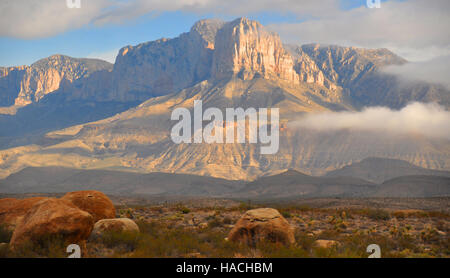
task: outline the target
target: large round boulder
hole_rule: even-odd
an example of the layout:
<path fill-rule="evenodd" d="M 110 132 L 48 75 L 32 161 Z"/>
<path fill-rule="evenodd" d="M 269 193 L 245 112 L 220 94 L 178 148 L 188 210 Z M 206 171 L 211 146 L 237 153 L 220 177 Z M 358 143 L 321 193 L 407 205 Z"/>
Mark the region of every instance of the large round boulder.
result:
<path fill-rule="evenodd" d="M 67 200 L 48 198 L 40 201 L 33 205 L 17 225 L 11 239 L 10 248 L 15 249 L 23 244 L 28 242 L 35 243 L 43 239 L 54 236 L 62 238 L 67 244 L 78 243 L 84 244 L 85 241 L 89 236 L 93 228 L 94 222 L 93 217 L 87 212 L 80 209 Z"/>
<path fill-rule="evenodd" d="M 75 192 L 70 192 L 64 195 L 61 199 L 69 201 L 82 210 L 90 213 L 94 218 L 94 223 L 102 219 L 106 219 L 115 218 L 116 215 L 115 208 L 112 202 L 104 193 L 97 191 L 79 191 Z"/>
<path fill-rule="evenodd" d="M 233 227 L 228 236 L 228 240 L 244 243 L 250 246 L 255 246 L 257 242 L 266 241 L 288 245 L 295 243 L 294 231 L 288 222 L 276 209 L 268 208 L 260 208 L 247 211 Z"/>
<path fill-rule="evenodd" d="M 13 231 L 18 223 L 31 208 L 35 204 L 40 201 L 47 198 L 43 197 L 32 197 L 34 198 L 20 199 L 10 198 L 0 199 L 0 225 L 4 226 L 11 231 Z"/>
<path fill-rule="evenodd" d="M 116 218 L 114 219 L 103 219 L 95 223 L 93 230 L 91 234 L 90 239 L 95 239 L 99 238 L 106 232 L 134 232 L 139 233 L 139 228 L 137 224 L 132 220 L 128 218 Z"/>

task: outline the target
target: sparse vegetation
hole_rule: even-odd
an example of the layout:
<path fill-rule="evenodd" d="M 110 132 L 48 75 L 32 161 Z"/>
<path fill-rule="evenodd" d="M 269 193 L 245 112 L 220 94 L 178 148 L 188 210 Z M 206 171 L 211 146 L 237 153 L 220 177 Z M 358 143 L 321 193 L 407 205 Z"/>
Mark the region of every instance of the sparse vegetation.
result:
<path fill-rule="evenodd" d="M 23 258 L 37 257 L 58 258 L 63 258 L 69 256 L 66 252 L 66 248 L 69 243 L 65 242 L 61 236 L 49 235 L 48 236 L 44 236 L 38 241 L 33 242 L 29 241 L 23 244 L 18 248 L 13 251 L 8 251 L 8 256 L 12 257 Z"/>
<path fill-rule="evenodd" d="M 123 207 L 117 212 L 121 216 L 132 215 L 140 229 L 140 233 L 116 232 L 107 232 L 100 238 L 87 242 L 85 256 L 91 257 L 272 257 L 369 257 L 365 250 L 369 244 L 377 243 L 381 248 L 382 257 L 450 257 L 449 223 L 450 215 L 445 212 L 417 211 L 402 211 L 360 208 L 333 209 L 291 205 L 278 207 L 279 211 L 295 229 L 296 244 L 289 246 L 268 242 L 261 242 L 252 247 L 232 242 L 226 239 L 230 230 L 246 209 L 264 206 L 247 202 L 231 207 L 210 206 L 201 208 L 178 204 L 161 206 Z M 12 253 L 6 248 L 0 248 L 0 257 L 67 257 L 65 250 L 65 243 L 57 238 L 47 238 L 37 243 L 30 244 Z M 316 246 L 316 240 L 331 240 L 340 244 L 326 248 Z M 5 233 L 5 229 L 0 229 L 1 241 L 8 242 L 11 233 Z"/>

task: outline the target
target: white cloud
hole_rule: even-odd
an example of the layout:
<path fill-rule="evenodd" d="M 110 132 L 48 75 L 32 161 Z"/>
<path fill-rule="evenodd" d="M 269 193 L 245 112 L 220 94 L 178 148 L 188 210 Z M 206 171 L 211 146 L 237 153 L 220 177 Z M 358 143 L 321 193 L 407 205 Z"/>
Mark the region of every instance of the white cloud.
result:
<path fill-rule="evenodd" d="M 323 131 L 352 130 L 380 132 L 384 135 L 395 134 L 420 134 L 427 137 L 450 139 L 450 112 L 445 110 L 444 108 L 436 104 L 426 104 L 417 102 L 408 105 L 400 110 L 394 110 L 384 107 L 373 107 L 367 108 L 359 112 L 351 112 L 347 111 L 341 112 L 310 113 L 297 121 L 290 123 L 290 126 L 294 128 L 305 128 Z"/>
<path fill-rule="evenodd" d="M 329 44 L 336 44 L 375 48 L 384 47 L 390 49 L 409 60 L 425 60 L 443 55 L 448 55 L 450 50 L 450 0 L 411 0 L 399 2 L 383 2 L 380 9 L 370 9 L 366 7 L 362 7 L 347 11 L 339 11 L 335 13 L 299 23 L 282 23 L 270 25 L 271 29 L 279 33 L 285 41 L 299 43 L 309 43 L 313 42 Z"/>
<path fill-rule="evenodd" d="M 405 81 L 423 81 L 433 83 L 438 83 L 444 85 L 450 91 L 450 56 L 444 56 L 423 62 L 419 62 L 407 63 L 403 65 L 392 65 L 387 67 L 383 69 L 384 72 L 396 75 Z"/>
<path fill-rule="evenodd" d="M 253 13 L 268 11 L 269 12 L 293 13 L 299 16 L 321 16 L 332 13 L 338 9 L 338 0 L 313 1 L 305 0 L 281 0 L 275 2 L 271 0 L 250 0 L 244 2 L 240 0 L 130 0 L 81 0 L 81 9 L 69 9 L 66 4 L 66 0 L 41 0 L 37 1 L 23 0 L 1 0 L 0 5 L 0 36 L 15 37 L 29 39 L 49 36 L 91 24 L 97 25 L 113 23 L 118 23 L 152 13 L 156 14 L 168 11 L 183 11 L 196 13 L 200 15 L 212 14 L 238 16 L 243 16 Z"/>
<path fill-rule="evenodd" d="M 50 0 L 40 1 L 18 0 L 2 0 L 0 3 L 0 36 L 13 37 L 28 39 L 51 36 L 68 30 L 80 28 L 91 22 L 100 14 L 110 1 L 106 0 L 82 1 L 82 7 L 79 9 L 75 8 L 69 9 L 66 4 L 66 0 Z"/>

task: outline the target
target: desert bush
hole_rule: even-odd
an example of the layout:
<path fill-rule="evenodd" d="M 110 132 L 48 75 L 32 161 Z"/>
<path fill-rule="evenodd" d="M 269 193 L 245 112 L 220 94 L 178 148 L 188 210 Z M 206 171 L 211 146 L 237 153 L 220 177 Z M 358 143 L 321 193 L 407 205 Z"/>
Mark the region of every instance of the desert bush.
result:
<path fill-rule="evenodd" d="M 7 245 L 0 245 L 0 258 L 8 258 L 9 256 L 9 246 Z"/>
<path fill-rule="evenodd" d="M 46 235 L 42 236 L 37 240 L 32 241 L 30 240 L 22 244 L 9 254 L 11 257 L 28 258 L 33 258 L 37 257 L 46 258 L 64 258 L 68 256 L 66 249 L 69 244 L 64 239 L 61 235 Z"/>
<path fill-rule="evenodd" d="M 190 209 L 186 207 L 182 207 L 181 209 L 180 207 L 180 212 L 183 214 L 187 214 L 191 212 L 191 210 Z"/>
<path fill-rule="evenodd" d="M 209 221 L 208 222 L 208 227 L 211 228 L 219 227 L 223 225 L 223 223 L 218 217 L 214 217 Z"/>
<path fill-rule="evenodd" d="M 135 250 L 139 243 L 140 237 L 139 238 L 139 233 L 135 232 L 127 231 L 123 231 L 119 232 L 115 231 L 108 231 L 101 235 L 100 242 L 103 243 L 106 247 L 111 248 L 123 248 L 124 250 L 129 252 Z"/>
<path fill-rule="evenodd" d="M 281 215 L 285 218 L 291 218 L 292 216 L 291 212 L 286 210 L 282 210 L 281 213 Z"/>
<path fill-rule="evenodd" d="M 366 216 L 373 220 L 388 220 L 391 218 L 390 214 L 386 210 L 378 209 L 368 209 L 366 214 L 368 215 Z"/>
<path fill-rule="evenodd" d="M 252 205 L 250 201 L 248 202 L 241 202 L 237 208 L 240 211 L 245 211 L 257 208 L 257 206 L 253 204 Z"/>
<path fill-rule="evenodd" d="M 7 228 L 6 225 L 2 224 L 0 224 L 0 243 L 9 243 L 12 236 L 12 231 Z"/>
<path fill-rule="evenodd" d="M 229 225 L 234 223 L 233 219 L 230 217 L 226 216 L 225 218 L 224 216 L 223 223 L 224 224 L 225 224 Z"/>

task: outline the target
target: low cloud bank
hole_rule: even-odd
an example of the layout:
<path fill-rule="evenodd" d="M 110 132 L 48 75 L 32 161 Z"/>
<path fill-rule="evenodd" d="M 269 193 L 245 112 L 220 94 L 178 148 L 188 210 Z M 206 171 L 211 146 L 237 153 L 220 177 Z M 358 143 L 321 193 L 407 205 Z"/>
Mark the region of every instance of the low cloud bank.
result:
<path fill-rule="evenodd" d="M 431 83 L 437 83 L 441 84 L 450 90 L 450 56 L 443 56 L 428 61 L 420 62 L 407 63 L 402 65 L 392 65 L 387 67 L 383 69 L 383 73 L 384 72 L 391 74 L 397 75 L 406 81 L 412 81 L 416 80 L 423 81 Z"/>
<path fill-rule="evenodd" d="M 428 137 L 450 139 L 450 112 L 445 110 L 444 107 L 431 103 L 428 104 L 415 102 L 408 105 L 400 110 L 394 110 L 384 107 L 370 107 L 358 112 L 351 112 L 347 111 L 341 112 L 329 112 L 314 114 L 308 114 L 303 118 L 290 124 L 290 127 L 297 128 L 307 128 L 322 131 L 329 131 L 347 129 L 353 130 L 382 132 L 392 134 L 420 134 Z"/>

